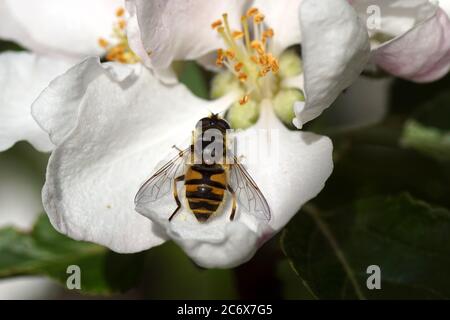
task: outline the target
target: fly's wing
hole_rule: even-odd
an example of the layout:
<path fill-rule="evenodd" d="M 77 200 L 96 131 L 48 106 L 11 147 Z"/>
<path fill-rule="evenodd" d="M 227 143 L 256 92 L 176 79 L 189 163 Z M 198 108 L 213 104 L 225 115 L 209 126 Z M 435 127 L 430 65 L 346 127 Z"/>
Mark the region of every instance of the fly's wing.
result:
<path fill-rule="evenodd" d="M 191 154 L 190 147 L 182 151 L 163 166 L 151 177 L 142 185 L 135 197 L 135 205 L 154 202 L 168 194 L 172 189 L 174 179 L 183 174 L 186 161 Z"/>
<path fill-rule="evenodd" d="M 238 163 L 238 160 L 234 156 L 234 164 L 231 165 L 230 172 L 230 185 L 236 194 L 239 204 L 250 214 L 261 220 L 268 222 L 271 218 L 271 211 L 267 201 L 255 182 L 242 164 Z"/>

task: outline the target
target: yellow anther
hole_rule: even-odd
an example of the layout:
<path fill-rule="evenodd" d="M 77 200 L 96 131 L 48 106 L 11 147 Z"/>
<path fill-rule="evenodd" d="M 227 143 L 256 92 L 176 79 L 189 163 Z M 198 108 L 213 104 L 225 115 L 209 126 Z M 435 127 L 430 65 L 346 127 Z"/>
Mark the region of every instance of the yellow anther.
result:
<path fill-rule="evenodd" d="M 279 69 L 279 64 L 275 57 L 271 54 L 267 52 L 268 48 L 266 44 L 267 39 L 274 37 L 274 31 L 270 28 L 264 29 L 262 23 L 264 20 L 264 15 L 256 8 L 250 8 L 241 18 L 241 27 L 232 31 L 226 12 L 222 15 L 222 19 L 217 20 L 211 24 L 212 29 L 217 30 L 225 45 L 224 49 L 218 49 L 217 54 L 216 65 L 226 67 L 230 73 L 233 73 L 240 82 L 246 93 L 246 95 L 239 100 L 240 105 L 249 102 L 251 92 L 255 92 L 255 97 L 259 97 L 264 95 L 263 88 L 263 83 L 257 79 L 263 77 L 270 72 L 276 73 Z M 250 27 L 254 28 L 252 33 L 250 33 Z"/>
<path fill-rule="evenodd" d="M 116 16 L 118 17 L 122 17 L 124 15 L 125 11 L 123 7 L 119 7 L 116 11 Z"/>
<path fill-rule="evenodd" d="M 113 43 L 109 43 L 108 41 L 103 38 L 98 39 L 99 46 L 106 50 L 105 55 L 106 60 L 111 61 L 117 61 L 123 63 L 127 63 L 132 64 L 136 63 L 140 61 L 139 57 L 131 50 L 128 44 L 128 40 L 125 31 L 126 25 L 125 14 L 125 10 L 122 8 L 118 8 L 115 13 L 117 18 L 118 18 L 116 22 L 113 26 L 113 31 L 112 36 L 114 39 Z M 150 54 L 151 52 L 147 53 Z"/>
<path fill-rule="evenodd" d="M 247 11 L 246 15 L 249 17 L 253 16 L 259 13 L 259 12 L 258 8 L 253 7 L 251 8 Z"/>
<path fill-rule="evenodd" d="M 240 31 L 233 31 L 232 36 L 232 37 L 236 40 L 240 39 L 244 37 L 244 32 Z"/>
<path fill-rule="evenodd" d="M 107 48 L 109 44 L 107 40 L 103 38 L 99 38 L 98 41 L 99 46 L 103 48 Z"/>
<path fill-rule="evenodd" d="M 126 21 L 124 19 L 120 19 L 118 22 L 118 25 L 120 29 L 124 30 L 126 26 Z"/>
<path fill-rule="evenodd" d="M 239 104 L 242 105 L 246 104 L 249 100 L 249 96 L 247 95 L 243 96 L 239 101 Z"/>
<path fill-rule="evenodd" d="M 262 45 L 259 40 L 253 40 L 251 43 L 251 47 L 254 49 L 261 48 Z"/>
<path fill-rule="evenodd" d="M 238 78 L 241 82 L 245 82 L 246 81 L 248 77 L 247 74 L 243 73 L 245 72 L 241 72 L 238 74 Z"/>
<path fill-rule="evenodd" d="M 234 69 L 236 72 L 240 72 L 242 68 L 244 65 L 242 62 L 238 62 L 234 67 Z"/>
<path fill-rule="evenodd" d="M 233 60 L 235 58 L 236 54 L 233 50 L 226 50 L 225 53 L 226 57 L 230 60 Z"/>
<path fill-rule="evenodd" d="M 266 65 L 268 62 L 268 57 L 265 53 L 263 56 L 262 54 L 259 58 L 259 64 L 264 65 Z"/>
<path fill-rule="evenodd" d="M 216 28 L 222 25 L 222 20 L 219 19 L 215 21 L 211 24 L 211 28 L 213 29 L 217 29 Z"/>
<path fill-rule="evenodd" d="M 217 53 L 216 65 L 221 67 L 222 65 L 223 67 L 223 63 L 225 56 L 224 58 L 224 54 L 223 49 L 219 49 L 218 48 Z"/>
<path fill-rule="evenodd" d="M 272 38 L 274 35 L 274 30 L 271 28 L 267 29 L 263 32 L 263 37 L 270 38 Z"/>
<path fill-rule="evenodd" d="M 221 67 L 223 66 L 223 59 L 216 59 L 216 66 Z"/>
<path fill-rule="evenodd" d="M 259 13 L 260 14 L 255 15 L 254 18 L 253 17 L 255 23 L 261 23 L 263 22 L 265 17 L 264 15 Z"/>
<path fill-rule="evenodd" d="M 279 64 L 277 59 L 274 59 L 271 64 L 271 68 L 272 72 L 277 73 L 279 70 Z"/>
<path fill-rule="evenodd" d="M 270 70 L 270 68 L 265 68 L 259 71 L 259 75 L 260 77 L 264 77 Z"/>

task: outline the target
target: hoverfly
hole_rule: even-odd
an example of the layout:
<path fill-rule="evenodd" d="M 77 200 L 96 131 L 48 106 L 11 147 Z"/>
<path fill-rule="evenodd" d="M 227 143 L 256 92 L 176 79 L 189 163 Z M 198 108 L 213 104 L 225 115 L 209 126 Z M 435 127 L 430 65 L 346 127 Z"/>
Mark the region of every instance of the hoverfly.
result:
<path fill-rule="evenodd" d="M 174 200 L 177 206 L 174 212 L 167 218 L 170 222 L 180 209 L 182 205 L 179 197 L 178 184 L 184 183 L 184 194 L 187 201 L 187 206 L 199 222 L 206 222 L 219 208 L 225 200 L 226 191 L 232 196 L 232 202 L 230 220 L 234 219 L 238 203 L 250 214 L 261 220 L 269 221 L 271 217 L 271 212 L 267 201 L 256 184 L 242 164 L 232 154 L 227 146 L 227 132 L 230 128 L 228 122 L 221 118 L 217 114 L 213 114 L 208 117 L 203 118 L 198 121 L 192 135 L 192 141 L 190 146 L 184 150 L 179 149 L 179 154 L 164 165 L 141 186 L 135 198 L 135 205 L 155 202 L 172 191 Z M 217 156 L 214 152 L 218 149 L 221 156 L 221 160 L 225 159 L 233 161 L 215 161 L 205 157 L 206 151 L 210 150 L 213 142 L 219 143 L 221 148 L 217 148 L 211 152 L 211 156 Z M 220 133 L 219 139 L 213 139 L 207 134 L 212 130 Z"/>

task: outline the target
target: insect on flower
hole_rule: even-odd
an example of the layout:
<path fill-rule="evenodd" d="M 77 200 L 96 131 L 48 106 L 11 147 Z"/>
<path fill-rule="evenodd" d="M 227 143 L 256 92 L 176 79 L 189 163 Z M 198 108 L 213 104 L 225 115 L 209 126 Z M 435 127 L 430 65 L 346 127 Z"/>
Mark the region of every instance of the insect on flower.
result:
<path fill-rule="evenodd" d="M 232 196 L 232 204 L 230 216 L 230 220 L 234 219 L 238 203 L 245 208 L 248 213 L 263 221 L 269 221 L 271 216 L 270 208 L 267 201 L 254 181 L 244 167 L 233 154 L 228 146 L 227 130 L 231 130 L 229 124 L 216 114 L 203 118 L 197 122 L 195 129 L 192 133 L 192 141 L 190 146 L 184 150 L 179 149 L 179 154 L 164 165 L 151 177 L 145 182 L 138 192 L 135 198 L 135 205 L 154 202 L 168 194 L 172 189 L 174 200 L 178 206 L 168 218 L 170 222 L 180 209 L 182 205 L 179 197 L 177 184 L 184 181 L 184 189 L 187 206 L 199 222 L 205 222 L 220 209 L 226 198 L 226 191 Z"/>

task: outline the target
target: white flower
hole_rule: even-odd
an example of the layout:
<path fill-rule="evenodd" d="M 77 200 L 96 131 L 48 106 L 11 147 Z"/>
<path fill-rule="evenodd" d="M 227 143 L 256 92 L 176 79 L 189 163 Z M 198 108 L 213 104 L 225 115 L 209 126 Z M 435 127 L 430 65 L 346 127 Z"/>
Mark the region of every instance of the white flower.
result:
<path fill-rule="evenodd" d="M 448 16 L 448 0 L 441 0 L 442 8 L 437 5 L 436 1 L 422 0 L 408 1 L 402 0 L 388 1 L 358 0 L 352 3 L 362 20 L 367 21 L 368 30 L 371 36 L 372 56 L 372 62 L 393 75 L 418 82 L 427 82 L 436 80 L 447 74 L 450 68 L 450 20 Z"/>
<path fill-rule="evenodd" d="M 7 149 L 20 140 L 27 140 L 37 149 L 41 151 L 50 151 L 54 147 L 49 140 L 47 134 L 39 127 L 31 116 L 30 110 L 31 104 L 50 81 L 87 56 L 101 54 L 104 50 L 99 46 L 98 41 L 100 37 L 110 38 L 113 23 L 116 18 L 114 14 L 118 7 L 123 6 L 123 0 L 103 0 L 97 1 L 79 0 L 75 1 L 45 0 L 36 1 L 32 0 L 5 0 L 0 3 L 0 38 L 16 42 L 32 53 L 8 51 L 0 54 L 0 82 L 1 86 L 0 103 L 0 151 Z"/>
<path fill-rule="evenodd" d="M 43 194 L 44 207 L 53 225 L 61 232 L 75 239 L 92 241 L 106 246 L 118 252 L 134 252 L 150 248 L 170 239 L 176 241 L 197 264 L 206 267 L 233 267 L 249 259 L 262 244 L 285 225 L 304 203 L 318 194 L 332 170 L 332 144 L 328 138 L 305 132 L 293 131 L 286 128 L 274 114 L 276 102 L 268 94 L 249 98 L 258 106 L 259 118 L 257 123 L 244 133 L 237 134 L 238 144 L 249 131 L 263 129 L 277 131 L 279 147 L 278 163 L 248 163 L 246 167 L 267 199 L 272 211 L 272 218 L 268 224 L 259 222 L 239 206 L 235 219 L 230 221 L 227 213 L 223 212 L 204 224 L 199 224 L 185 206 L 169 224 L 168 219 L 176 205 L 173 200 L 152 206 L 137 206 L 142 215 L 134 210 L 134 197 L 139 187 L 170 154 L 172 145 L 180 146 L 188 138 L 197 121 L 211 112 L 221 112 L 243 96 L 241 89 L 224 92 L 218 100 L 207 101 L 194 97 L 183 85 L 173 82 L 169 85 L 162 83 L 146 68 L 140 65 L 101 64 L 97 59 L 91 58 L 74 67 L 51 83 L 33 105 L 33 116 L 50 135 L 50 139 L 56 146 L 50 158 Z M 357 76 L 367 57 L 368 48 L 365 34 L 358 31 L 360 22 L 353 10 L 345 1 L 324 0 L 328 5 L 315 6 L 315 1 L 304 0 L 301 16 L 309 22 L 301 30 L 305 39 L 303 45 L 313 58 L 317 53 L 324 61 L 311 58 L 311 67 L 305 70 L 305 77 L 318 84 L 322 73 L 324 85 L 317 89 L 311 84 L 311 100 L 317 99 L 331 103 L 341 85 L 345 85 Z M 201 48 L 204 53 L 223 46 L 223 42 L 214 40 L 218 35 L 210 28 L 213 5 L 208 12 L 193 4 L 179 9 L 171 2 L 144 2 L 131 3 L 131 9 L 146 5 L 156 11 L 160 6 L 173 9 L 142 17 L 155 28 L 160 47 L 153 48 L 152 59 L 159 57 L 158 65 L 152 60 L 152 68 L 159 72 L 169 66 L 172 58 L 178 59 Z M 288 46 L 301 40 L 293 40 L 287 30 L 300 27 L 299 19 L 293 13 L 293 21 L 283 21 L 291 25 L 278 40 L 272 43 L 279 54 Z M 236 2 L 213 2 L 220 6 L 219 15 L 228 11 L 229 23 L 235 20 L 239 25 L 243 6 Z M 131 10 L 130 27 L 137 25 L 139 10 Z M 267 135 L 262 137 L 262 146 L 270 149 L 271 143 Z M 266 19 L 281 26 L 281 16 L 270 18 Z M 299 11 L 298 1 L 291 1 L 291 10 Z M 323 49 L 329 51 L 327 56 L 318 52 Z M 316 102 L 315 107 L 324 108 L 321 103 Z M 346 50 L 340 49 L 343 43 L 347 44 Z M 142 45 L 140 53 L 148 50 Z M 325 37 L 312 36 L 315 32 Z M 159 22 L 169 24 L 159 26 Z"/>
<path fill-rule="evenodd" d="M 300 102 L 296 105 L 294 124 L 300 129 L 304 123 L 315 118 L 336 99 L 339 94 L 354 81 L 361 71 L 368 58 L 369 42 L 363 21 L 358 20 L 356 13 L 344 0 L 308 1 L 291 0 L 281 1 L 210 1 L 206 4 L 200 0 L 187 3 L 174 0 L 170 1 L 150 1 L 128 0 L 126 4 L 134 21 L 128 28 L 130 45 L 141 58 L 144 63 L 159 73 L 163 70 L 165 75 L 161 78 L 166 82 L 172 80 L 166 75 L 172 61 L 178 59 L 198 59 L 202 63 L 207 63 L 210 51 L 223 47 L 223 40 L 207 28 L 213 17 L 220 17 L 224 12 L 228 12 L 228 20 L 232 29 L 238 27 L 245 9 L 252 6 L 260 8 L 264 15 L 267 25 L 275 31 L 275 36 L 270 42 L 270 51 L 278 57 L 288 46 L 302 42 L 302 58 L 305 71 L 292 79 L 285 79 L 289 86 L 302 89 L 306 97 L 306 103 Z"/>

